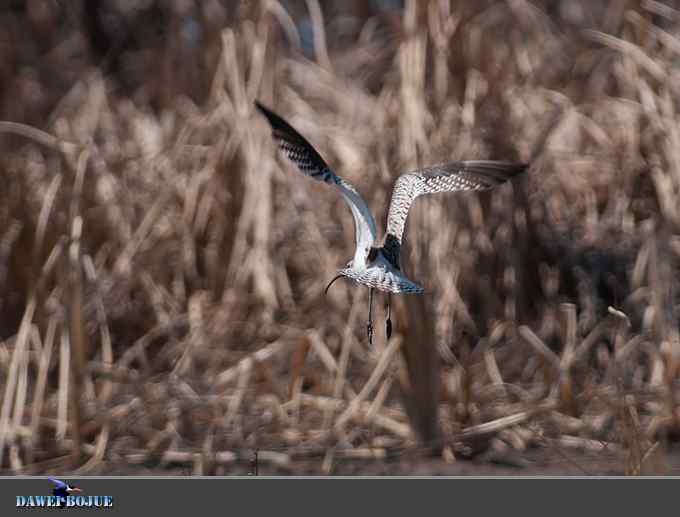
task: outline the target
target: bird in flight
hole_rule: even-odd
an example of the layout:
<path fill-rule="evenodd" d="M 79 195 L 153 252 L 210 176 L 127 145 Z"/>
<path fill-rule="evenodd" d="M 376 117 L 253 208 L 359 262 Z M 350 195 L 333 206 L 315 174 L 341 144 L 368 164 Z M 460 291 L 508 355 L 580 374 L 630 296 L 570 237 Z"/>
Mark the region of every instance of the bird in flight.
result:
<path fill-rule="evenodd" d="M 52 493 L 53 495 L 62 498 L 68 497 L 67 496 L 77 492 L 81 492 L 81 489 L 74 485 L 70 485 L 62 481 L 52 477 L 47 478 L 54 486 Z"/>
<path fill-rule="evenodd" d="M 409 293 L 422 294 L 425 290 L 402 274 L 400 263 L 400 248 L 409 210 L 414 200 L 420 195 L 447 192 L 488 190 L 524 172 L 529 164 L 500 161 L 477 160 L 452 162 L 419 169 L 399 175 L 395 183 L 388 211 L 387 226 L 382 246 L 376 246 L 376 227 L 374 219 L 366 203 L 354 186 L 336 174 L 307 140 L 280 116 L 256 101 L 255 106 L 267 119 L 272 129 L 272 134 L 279 147 L 303 174 L 337 187 L 350 209 L 354 219 L 356 247 L 353 258 L 338 273 L 325 288 L 326 293 L 337 278 L 347 277 L 369 288 L 368 315 L 367 330 L 369 343 L 372 343 L 372 298 L 374 288 L 388 293 L 386 309 L 386 335 L 389 340 L 391 333 L 390 294 Z"/>

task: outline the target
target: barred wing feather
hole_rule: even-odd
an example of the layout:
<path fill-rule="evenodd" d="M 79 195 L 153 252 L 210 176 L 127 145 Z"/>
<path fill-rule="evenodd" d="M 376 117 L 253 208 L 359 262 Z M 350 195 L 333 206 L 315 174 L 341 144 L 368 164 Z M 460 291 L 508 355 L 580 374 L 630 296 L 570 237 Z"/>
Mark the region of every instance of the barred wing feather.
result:
<path fill-rule="evenodd" d="M 355 261 L 365 261 L 369 251 L 376 238 L 376 229 L 374 220 L 366 203 L 353 185 L 335 174 L 309 142 L 281 117 L 256 101 L 255 106 L 267 119 L 272 129 L 272 135 L 278 143 L 279 147 L 298 168 L 304 174 L 320 181 L 337 186 L 350 209 L 354 218 L 356 246 Z"/>
<path fill-rule="evenodd" d="M 396 180 L 388 212 L 387 235 L 396 237 L 397 241 L 401 242 L 409 209 L 414 200 L 420 195 L 432 193 L 490 189 L 523 172 L 528 166 L 527 164 L 498 161 L 475 160 L 471 161 L 459 161 L 416 170 L 402 175 Z"/>

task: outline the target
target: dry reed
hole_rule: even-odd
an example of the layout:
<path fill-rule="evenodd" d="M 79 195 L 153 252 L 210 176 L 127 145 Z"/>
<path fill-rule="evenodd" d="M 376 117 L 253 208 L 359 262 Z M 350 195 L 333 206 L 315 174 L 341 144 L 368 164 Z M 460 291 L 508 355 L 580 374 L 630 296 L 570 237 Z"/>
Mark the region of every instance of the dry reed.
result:
<path fill-rule="evenodd" d="M 53 101 L 40 111 L 25 94 L 11 100 L 14 89 L 2 90 L 5 117 L 21 121 L 0 123 L 3 142 L 0 232 L 0 471 L 8 473 L 69 471 L 117 473 L 145 465 L 179 465 L 197 474 L 247 471 L 255 449 L 265 471 L 292 472 L 311 458 L 317 471 L 336 472 L 345 461 L 379 462 L 434 450 L 448 461 L 491 451 L 501 456 L 538 447 L 578 463 L 586 453 L 609 454 L 616 473 L 668 472 L 662 462 L 680 428 L 676 381 L 680 354 L 675 275 L 680 264 L 680 112 L 678 105 L 679 12 L 657 2 L 646 2 L 572 25 L 551 11 L 550 2 L 406 0 L 404 10 L 355 20 L 351 37 L 341 38 L 327 2 L 308 0 L 289 12 L 286 1 L 241 2 L 233 15 L 195 16 L 203 38 L 198 48 L 181 39 L 143 50 L 156 58 L 159 74 L 145 76 L 133 96 L 125 89 L 121 68 L 104 75 L 82 67 L 67 91 L 36 79 Z M 413 207 L 406 236 L 404 270 L 427 287 L 424 297 L 393 297 L 394 336 L 389 343 L 377 325 L 374 349 L 367 349 L 362 315 L 366 291 L 340 282 L 324 298 L 323 284 L 351 255 L 354 224 L 333 190 L 305 179 L 275 153 L 267 127 L 251 108 L 256 98 L 273 106 L 313 142 L 333 166 L 365 195 L 381 227 L 395 175 L 419 165 L 464 158 L 530 160 L 533 166 L 525 179 L 490 193 L 423 198 Z M 310 50 L 297 22 L 307 12 L 313 36 Z M 194 81 L 172 80 L 178 61 L 188 65 Z M 67 61 L 63 47 L 48 59 Z"/>

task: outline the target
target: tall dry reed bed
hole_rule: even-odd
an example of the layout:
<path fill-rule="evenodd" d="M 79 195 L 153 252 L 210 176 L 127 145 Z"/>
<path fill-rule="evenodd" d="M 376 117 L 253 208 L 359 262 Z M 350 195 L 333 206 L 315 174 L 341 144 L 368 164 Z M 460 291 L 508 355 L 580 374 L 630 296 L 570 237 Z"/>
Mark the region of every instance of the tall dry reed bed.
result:
<path fill-rule="evenodd" d="M 177 463 L 196 473 L 242 472 L 257 448 L 259 462 L 295 471 L 298 460 L 311 458 L 323 473 L 350 459 L 382 459 L 437 449 L 449 461 L 482 453 L 505 454 L 539 446 L 568 457 L 577 449 L 614 457 L 622 473 L 664 472 L 664 457 L 679 429 L 676 378 L 679 353 L 676 270 L 680 253 L 680 119 L 678 115 L 677 12 L 650 1 L 629 10 L 609 10 L 589 31 L 556 26 L 538 4 L 518 0 L 478 4 L 407 1 L 396 28 L 372 19 L 349 45 L 334 49 L 323 31 L 323 11 L 311 0 L 315 60 L 302 58 L 294 22 L 278 2 L 264 2 L 217 33 L 215 65 L 206 74 L 208 98 L 199 104 L 179 95 L 158 111 L 113 91 L 108 78 L 93 70 L 84 74 L 39 128 L 0 123 L 0 131 L 8 134 L 1 163 L 0 274 L 3 340 L 0 344 L 0 469 L 5 473 L 115 472 L 132 464 L 159 467 Z M 462 158 L 530 160 L 533 166 L 524 180 L 485 195 L 434 196 L 418 201 L 410 217 L 404 269 L 426 286 L 427 295 L 397 300 L 394 335 L 388 343 L 380 327 L 371 350 L 365 342 L 365 290 L 340 282 L 324 297 L 324 283 L 350 257 L 353 240 L 353 222 L 334 191 L 301 177 L 276 154 L 265 123 L 252 110 L 256 97 L 281 111 L 364 194 L 382 226 L 392 183 L 400 172 L 421 165 Z"/>

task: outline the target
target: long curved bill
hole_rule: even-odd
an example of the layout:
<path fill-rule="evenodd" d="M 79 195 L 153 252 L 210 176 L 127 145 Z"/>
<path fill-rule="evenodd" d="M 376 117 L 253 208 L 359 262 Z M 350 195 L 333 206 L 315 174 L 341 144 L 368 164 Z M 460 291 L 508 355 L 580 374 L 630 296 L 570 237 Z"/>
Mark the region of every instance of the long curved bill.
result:
<path fill-rule="evenodd" d="M 326 287 L 324 291 L 325 296 L 326 295 L 329 289 L 334 282 L 338 279 L 343 277 L 345 275 L 341 274 L 339 274 L 333 278 Z"/>

